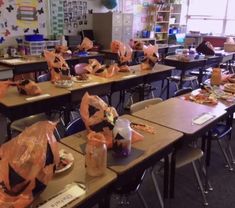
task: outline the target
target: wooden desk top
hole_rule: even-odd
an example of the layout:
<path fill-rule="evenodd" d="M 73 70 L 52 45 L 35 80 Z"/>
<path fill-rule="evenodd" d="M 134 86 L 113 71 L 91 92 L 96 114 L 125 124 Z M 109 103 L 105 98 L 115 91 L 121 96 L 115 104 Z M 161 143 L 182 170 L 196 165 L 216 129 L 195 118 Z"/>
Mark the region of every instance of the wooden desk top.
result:
<path fill-rule="evenodd" d="M 165 59 L 165 60 L 169 60 L 178 62 L 187 63 L 199 62 L 207 60 L 205 59 L 207 58 L 199 59 L 195 59 L 187 61 L 179 60 L 177 56 L 178 55 L 168 55 L 170 56 L 166 56 Z"/>
<path fill-rule="evenodd" d="M 118 174 L 121 174 L 134 166 L 143 162 L 146 158 L 150 157 L 175 142 L 183 136 L 183 134 L 181 133 L 165 127 L 134 117 L 130 115 L 125 115 L 120 117 L 125 118 L 126 118 L 135 123 L 147 124 L 155 128 L 156 132 L 155 134 L 146 133 L 146 132 L 139 131 L 143 136 L 144 134 L 144 140 L 132 144 L 132 146 L 138 149 L 144 150 L 144 154 L 143 154 L 139 157 L 128 164 L 125 165 L 111 166 L 109 168 L 114 171 Z M 83 131 L 83 132 L 76 134 L 73 135 L 62 139 L 61 142 L 78 151 L 79 152 L 84 154 L 83 150 L 82 150 L 80 145 L 85 143 L 86 141 L 86 131 Z"/>
<path fill-rule="evenodd" d="M 133 66 L 131 66 L 131 72 L 123 73 L 119 73 L 113 77 L 111 78 L 103 78 L 98 76 L 92 75 L 88 75 L 92 78 L 87 82 L 83 82 L 79 83 L 74 82 L 73 86 L 70 88 L 61 88 L 55 87 L 50 81 L 46 82 L 38 83 L 39 86 L 42 90 L 43 94 L 50 94 L 50 96 L 41 99 L 49 99 L 52 97 L 56 97 L 68 94 L 73 91 L 90 87 L 91 86 L 106 84 L 110 83 L 110 87 L 113 82 L 119 82 L 119 81 L 132 79 L 134 78 L 161 72 L 168 71 L 173 69 L 173 67 L 157 64 L 155 68 L 152 70 L 141 71 L 139 65 Z M 8 107 L 13 107 L 24 104 L 37 101 L 39 100 L 26 101 L 25 99 L 33 96 L 20 95 L 16 87 L 10 87 L 7 93 L 3 99 L 1 99 L 0 103 Z"/>
<path fill-rule="evenodd" d="M 220 111 L 224 111 L 222 110 L 229 111 L 233 108 L 235 108 L 235 102 L 229 102 L 225 100 L 221 99 L 218 99 L 218 104 L 214 105 L 207 104 L 203 104 L 203 105 L 212 107 L 217 110 Z M 184 101 L 185 97 L 185 96 L 189 96 L 190 94 L 195 95 L 196 95 L 201 92 L 199 91 L 202 89 L 197 89 L 195 90 L 194 90 L 190 93 L 184 94 L 186 95 L 179 96 L 176 98 L 183 99 Z M 194 101 L 187 100 L 186 101 L 192 102 Z"/>
<path fill-rule="evenodd" d="M 160 73 L 166 71 L 170 71 L 174 69 L 174 67 L 160 64 L 156 64 L 154 68 L 151 70 L 141 70 L 140 65 L 138 65 L 130 66 L 130 72 L 121 72 L 117 74 L 111 78 L 110 79 L 110 80 L 115 81 L 120 81 L 126 79 L 126 80 L 148 75 Z"/>
<path fill-rule="evenodd" d="M 196 134 L 199 131 L 205 128 L 210 124 L 217 121 L 221 117 L 227 113 L 222 109 L 218 110 L 218 109 L 213 107 L 195 103 L 186 101 L 178 98 L 172 98 L 170 99 L 155 105 L 150 106 L 143 110 L 134 113 L 134 115 L 143 119 L 159 124 L 164 126 L 184 133 L 190 135 Z M 201 115 L 209 112 L 216 117 L 201 125 L 192 124 L 192 120 Z"/>
<path fill-rule="evenodd" d="M 23 105 L 29 103 L 37 102 L 39 99 L 36 100 L 27 101 L 26 98 L 31 97 L 33 96 L 23 95 L 19 94 L 17 87 L 10 87 L 4 98 L 3 97 L 0 101 L 0 103 L 8 107 L 14 107 L 19 105 Z M 42 91 L 42 94 L 49 94 L 50 96 L 43 98 L 40 99 L 41 100 L 47 99 L 51 99 L 53 97 L 57 97 L 70 94 L 71 93 L 67 90 L 63 88 L 59 88 L 54 86 L 50 81 L 46 82 L 38 83 L 38 84 Z"/>
<path fill-rule="evenodd" d="M 77 152 L 62 144 L 58 144 L 60 149 L 64 149 L 69 152 L 73 154 L 74 158 L 74 163 L 72 167 L 64 172 L 56 174 L 55 174 L 54 178 L 50 181 L 47 187 L 43 193 L 37 198 L 33 204 L 34 206 L 32 207 L 36 207 L 36 205 L 41 203 L 45 201 L 55 195 L 60 191 L 65 188 L 65 186 L 75 181 L 79 181 L 84 183 L 86 186 L 86 194 L 82 196 L 65 207 L 76 207 L 81 204 L 86 200 L 88 199 L 98 191 L 105 187 L 117 178 L 116 174 L 112 171 L 106 168 L 106 172 L 103 176 L 95 177 L 88 176 L 86 173 L 85 166 L 85 157 L 81 154 Z"/>
<path fill-rule="evenodd" d="M 16 58 L 4 59 L 0 59 L 0 63 L 6 65 L 14 67 L 21 65 L 35 64 L 39 63 L 46 62 L 45 58 L 43 57 L 35 57 L 27 56 L 23 58 Z M 67 61 L 74 60 L 86 57 L 88 58 L 92 58 L 98 56 L 103 56 L 103 54 L 98 53 L 96 54 L 90 54 L 82 56 L 74 56 L 67 58 L 64 59 Z"/>
<path fill-rule="evenodd" d="M 110 79 L 104 78 L 102 77 L 89 74 L 88 77 L 89 75 L 89 80 L 84 82 L 74 82 L 73 86 L 69 88 L 66 88 L 70 91 L 73 91 L 89 87 L 90 86 L 100 85 L 110 83 L 111 85 L 112 80 Z"/>

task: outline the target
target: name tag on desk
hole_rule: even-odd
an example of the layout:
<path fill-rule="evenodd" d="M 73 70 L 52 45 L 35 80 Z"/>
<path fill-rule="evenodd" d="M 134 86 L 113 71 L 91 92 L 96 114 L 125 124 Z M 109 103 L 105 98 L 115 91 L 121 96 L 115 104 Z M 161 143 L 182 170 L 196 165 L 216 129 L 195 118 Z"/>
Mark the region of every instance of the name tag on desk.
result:
<path fill-rule="evenodd" d="M 194 124 L 201 125 L 214 118 L 216 116 L 209 113 L 203 113 L 203 114 L 199 116 L 192 120 L 193 125 Z"/>
<path fill-rule="evenodd" d="M 71 187 L 64 191 L 63 191 L 56 196 L 51 199 L 47 202 L 40 206 L 38 207 L 41 208 L 61 208 L 68 204 L 74 200 L 78 198 L 84 194 L 85 194 L 86 191 L 82 188 L 75 184 L 73 185 L 71 185 Z"/>
<path fill-rule="evenodd" d="M 86 87 L 94 85 L 99 84 L 98 82 L 90 82 L 92 83 L 83 84 L 82 87 Z"/>
<path fill-rule="evenodd" d="M 122 79 L 133 78 L 131 77 L 136 77 L 138 75 L 133 74 L 131 75 L 123 76 Z"/>
<path fill-rule="evenodd" d="M 44 94 L 36 96 L 26 98 L 25 100 L 28 101 L 30 101 L 42 99 L 48 97 L 50 97 L 50 94 Z"/>

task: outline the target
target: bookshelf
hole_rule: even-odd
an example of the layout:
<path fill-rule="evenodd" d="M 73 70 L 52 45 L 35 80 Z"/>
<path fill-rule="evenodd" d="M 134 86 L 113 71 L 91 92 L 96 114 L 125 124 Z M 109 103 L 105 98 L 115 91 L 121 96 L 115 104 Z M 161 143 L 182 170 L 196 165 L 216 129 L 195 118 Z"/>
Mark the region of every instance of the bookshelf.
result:
<path fill-rule="evenodd" d="M 181 8 L 181 4 L 167 3 L 156 3 L 148 6 L 147 13 L 148 30 L 153 31 L 155 32 L 155 36 L 157 44 L 164 44 L 168 43 L 168 39 L 169 35 L 179 29 L 180 24 Z"/>

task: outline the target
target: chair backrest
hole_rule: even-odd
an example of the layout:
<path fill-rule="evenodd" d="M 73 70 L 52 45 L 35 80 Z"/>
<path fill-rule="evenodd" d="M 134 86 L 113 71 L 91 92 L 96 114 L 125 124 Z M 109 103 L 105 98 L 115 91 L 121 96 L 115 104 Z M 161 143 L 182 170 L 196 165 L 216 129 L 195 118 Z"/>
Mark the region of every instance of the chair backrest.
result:
<path fill-rule="evenodd" d="M 80 64 L 76 64 L 74 68 L 75 74 L 78 75 L 85 73 L 87 71 L 83 68 L 89 64 L 85 63 L 78 63 Z"/>
<path fill-rule="evenodd" d="M 192 88 L 190 87 L 185 87 L 187 88 L 183 88 L 178 90 L 174 92 L 174 95 L 175 97 L 178 96 L 191 92 L 192 92 Z"/>
<path fill-rule="evenodd" d="M 151 105 L 157 104 L 163 101 L 161 98 L 151 98 L 153 99 L 149 99 L 145 100 L 135 103 L 130 106 L 130 110 L 131 114 L 132 114 L 147 107 Z"/>
<path fill-rule="evenodd" d="M 50 73 L 46 73 L 46 74 L 39 75 L 37 78 L 37 82 L 41 82 L 50 81 L 51 80 L 51 76 Z"/>
<path fill-rule="evenodd" d="M 75 120 L 71 121 L 68 125 L 65 130 L 64 137 L 69 136 L 78 132 L 82 131 L 86 129 L 85 125 L 82 119 L 80 118 L 76 118 Z"/>

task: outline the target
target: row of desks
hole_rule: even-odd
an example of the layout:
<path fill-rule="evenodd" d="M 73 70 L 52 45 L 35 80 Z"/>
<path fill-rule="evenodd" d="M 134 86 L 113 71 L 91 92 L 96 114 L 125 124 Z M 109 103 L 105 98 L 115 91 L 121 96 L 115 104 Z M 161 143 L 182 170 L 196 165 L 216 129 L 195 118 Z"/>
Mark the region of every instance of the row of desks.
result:
<path fill-rule="evenodd" d="M 181 89 L 183 85 L 183 78 L 186 72 L 194 69 L 198 69 L 199 71 L 198 79 L 199 83 L 202 83 L 203 73 L 205 69 L 211 67 L 215 67 L 219 66 L 220 63 L 226 63 L 227 65 L 227 69 L 230 69 L 231 67 L 231 63 L 230 62 L 235 59 L 234 58 L 235 52 L 231 52 L 229 53 L 222 50 L 221 51 L 217 51 L 215 54 L 215 56 L 206 56 L 205 58 L 201 59 L 195 59 L 188 61 L 183 61 L 178 59 L 177 55 L 171 55 L 164 58 L 164 62 L 166 65 L 173 66 L 178 70 L 182 71 L 181 72 L 180 76 L 181 76 L 179 87 Z M 219 59 L 220 61 L 217 60 Z"/>
<path fill-rule="evenodd" d="M 83 83 L 76 83 L 70 88 L 57 88 L 50 82 L 37 83 L 42 90 L 43 94 L 49 94 L 49 96 L 41 99 L 31 100 L 30 101 L 26 100 L 29 96 L 20 95 L 15 87 L 10 88 L 8 92 L 4 98 L 0 102 L 0 112 L 4 115 L 9 119 L 8 126 L 8 135 L 10 138 L 10 125 L 12 121 L 28 116 L 39 113 L 46 112 L 52 110 L 61 106 L 68 106 L 74 103 L 79 103 L 81 100 L 85 92 L 89 92 L 90 94 L 101 95 L 99 96 L 112 94 L 113 92 L 133 87 L 141 83 L 147 83 L 155 81 L 164 79 L 170 75 L 173 68 L 168 66 L 162 65 L 156 65 L 154 69 L 150 71 L 141 71 L 139 65 L 131 67 L 131 72 L 125 73 L 119 73 L 113 77 L 108 79 L 92 75 L 90 75 L 90 81 Z M 68 116 L 67 114 L 67 124 L 68 122 Z"/>
<path fill-rule="evenodd" d="M 61 140 L 59 147 L 73 154 L 75 158 L 73 167 L 65 172 L 57 175 L 53 179 L 48 185 L 46 189 L 34 203 L 34 207 L 39 204 L 46 201 L 50 198 L 55 195 L 67 185 L 75 181 L 80 181 L 86 185 L 86 194 L 68 205 L 68 207 L 92 207 L 96 202 L 100 203 L 100 208 L 109 207 L 109 203 L 110 195 L 114 186 L 119 186 L 126 183 L 127 179 L 138 173 L 138 171 L 148 168 L 155 164 L 157 161 L 166 156 L 171 152 L 176 141 L 181 138 L 183 134 L 174 130 L 157 125 L 129 115 L 125 115 L 121 116 L 128 119 L 133 122 L 145 123 L 154 127 L 156 131 L 155 135 L 143 132 L 140 133 L 144 135 L 144 140 L 133 144 L 132 147 L 136 148 L 143 151 L 143 154 L 127 163 L 122 163 L 115 165 L 108 166 L 108 168 L 103 176 L 95 177 L 88 176 L 85 171 L 84 150 L 80 147 L 86 143 L 86 131 L 75 134 Z M 165 184 L 164 188 L 165 197 L 167 197 L 168 190 L 168 171 L 165 171 Z M 123 158 L 123 160 L 128 160 L 128 158 Z M 167 170 L 168 166 L 164 169 Z M 100 200 L 105 199 L 103 202 Z"/>
<path fill-rule="evenodd" d="M 75 180 L 78 180 L 84 182 L 88 188 L 88 192 L 82 197 L 72 203 L 71 207 L 75 206 L 84 207 L 83 205 L 89 202 L 92 206 L 95 202 L 99 202 L 100 193 L 105 194 L 105 204 L 101 204 L 101 207 L 109 207 L 109 197 L 114 186 L 125 184 L 126 180 L 145 168 L 151 167 L 162 158 L 166 158 L 170 152 L 174 152 L 175 149 L 178 142 L 184 141 L 188 142 L 203 135 L 216 125 L 216 123 L 226 115 L 226 111 L 232 110 L 234 108 L 234 104 L 221 102 L 215 106 L 211 106 L 194 103 L 183 99 L 180 97 L 172 98 L 156 105 L 153 105 L 132 115 L 127 115 L 121 117 L 126 118 L 132 122 L 146 124 L 152 126 L 156 132 L 155 134 L 151 134 L 144 132 L 139 132 L 144 135 L 144 140 L 132 144 L 132 147 L 142 150 L 143 154 L 126 164 L 110 165 L 104 175 L 100 177 L 88 177 L 84 171 L 84 155 L 84 150 L 82 147 L 86 142 L 86 131 L 72 135 L 61 140 L 61 148 L 69 147 L 68 151 L 76 155 L 79 155 L 80 159 L 75 160 L 74 167 L 69 171 L 60 176 L 56 176 L 49 184 L 45 192 L 43 192 L 38 200 L 42 202 L 54 195 L 67 184 Z M 166 161 L 164 169 L 164 198 L 167 199 L 170 188 L 170 196 L 173 197 L 174 193 L 174 185 L 175 159 L 172 155 L 171 168 L 171 172 L 169 175 L 169 165 Z M 192 125 L 192 120 L 205 112 L 211 112 L 214 116 L 212 119 L 201 125 Z M 55 189 L 56 184 L 60 184 Z"/>
<path fill-rule="evenodd" d="M 11 78 L 14 77 L 9 75 L 20 75 L 26 73 L 47 71 L 48 67 L 46 60 L 42 57 L 26 57 L 24 58 L 16 58 L 4 59 L 0 59 L 0 72 L 2 68 L 8 69 L 8 73 L 12 72 L 10 74 L 9 73 L 7 78 Z M 76 64 L 81 63 L 88 63 L 89 58 L 90 59 L 96 59 L 103 64 L 104 60 L 104 56 L 103 54 L 95 53 L 96 54 L 92 54 L 81 56 L 75 56 L 68 58 L 65 59 L 72 70 Z M 6 78 L 1 76 L 0 79 L 4 79 Z"/>
<path fill-rule="evenodd" d="M 176 45 L 174 44 L 170 45 L 166 44 L 159 44 L 158 47 L 158 52 L 161 60 L 162 59 L 168 54 L 166 53 L 171 53 L 175 52 L 176 49 L 181 47 L 180 45 Z M 110 50 L 111 49 L 107 49 L 105 50 L 99 51 L 104 54 L 106 60 L 107 59 L 116 61 L 120 60 L 119 59 L 118 53 L 115 53 Z M 139 57 L 143 57 L 144 55 L 144 51 L 142 50 L 133 50 L 132 60 L 133 64 L 137 64 L 136 61 Z"/>

